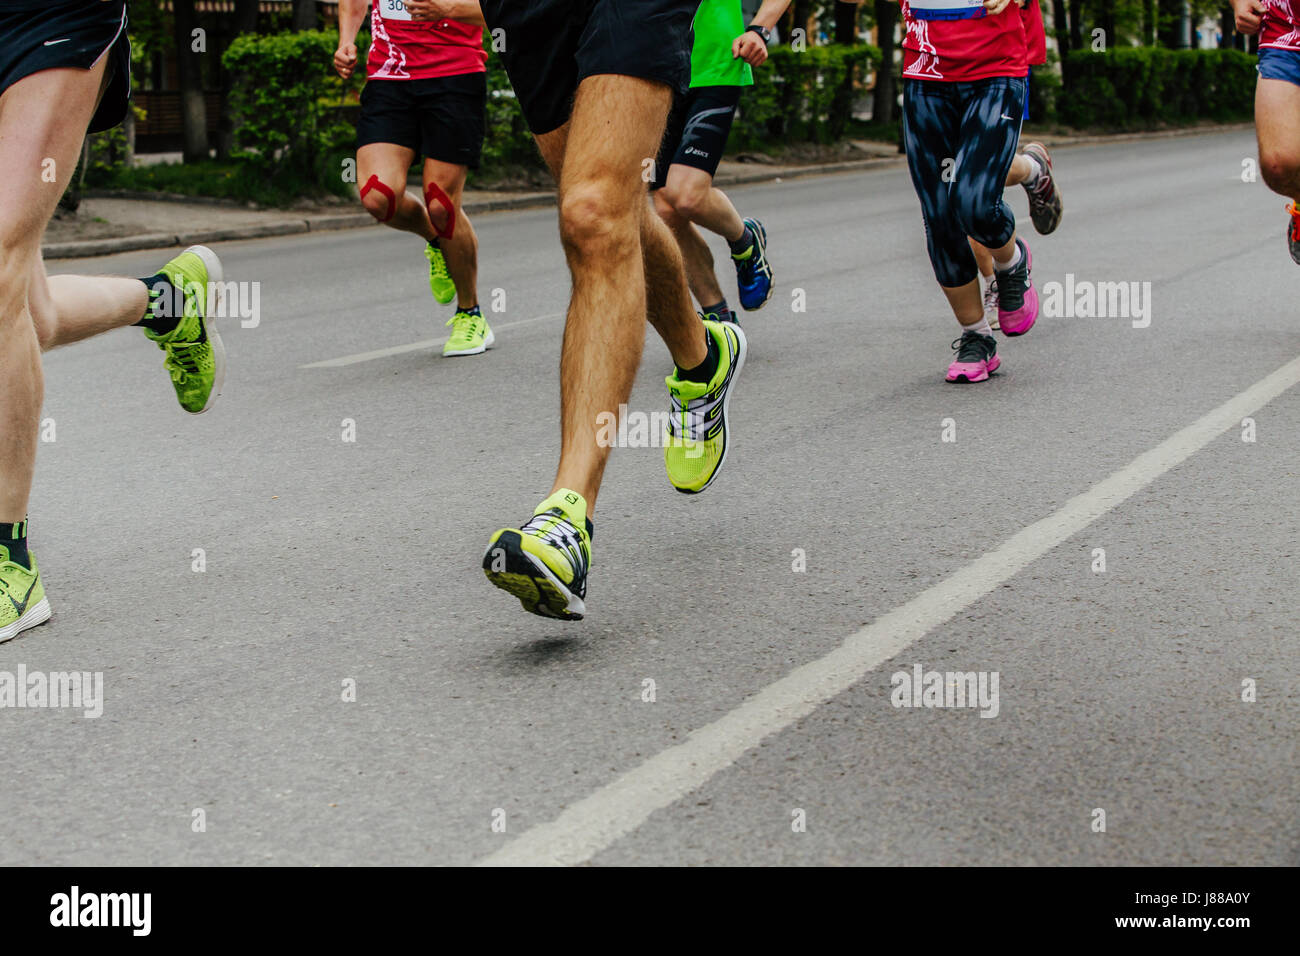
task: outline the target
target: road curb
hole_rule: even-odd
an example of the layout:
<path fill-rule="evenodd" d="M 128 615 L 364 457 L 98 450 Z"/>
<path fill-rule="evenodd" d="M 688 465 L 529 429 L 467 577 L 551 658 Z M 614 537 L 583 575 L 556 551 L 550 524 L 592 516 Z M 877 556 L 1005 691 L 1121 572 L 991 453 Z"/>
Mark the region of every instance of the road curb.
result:
<path fill-rule="evenodd" d="M 220 230 L 190 232 L 182 234 L 150 233 L 122 237 L 50 243 L 41 248 L 45 259 L 93 257 L 140 250 L 368 227 L 376 223 L 367 213 L 348 213 L 288 219 Z M 753 173 L 720 173 L 715 180 L 719 186 L 732 186 L 867 170 L 901 164 L 906 157 L 899 154 L 797 167 L 764 167 L 759 163 Z M 1213 126 L 1073 137 L 1044 134 L 1038 139 L 1054 148 L 1128 142 L 1138 140 L 1177 138 L 1208 133 L 1239 131 L 1253 128 L 1253 122 Z M 470 200 L 463 205 L 468 214 L 549 207 L 555 205 L 556 195 L 547 191 L 489 200 Z M 227 205 L 229 201 L 192 197 L 196 204 Z M 151 194 L 150 198 L 178 201 L 175 194 Z M 106 196 L 127 191 L 96 191 L 93 195 Z M 144 198 L 143 194 L 131 193 L 137 197 Z"/>

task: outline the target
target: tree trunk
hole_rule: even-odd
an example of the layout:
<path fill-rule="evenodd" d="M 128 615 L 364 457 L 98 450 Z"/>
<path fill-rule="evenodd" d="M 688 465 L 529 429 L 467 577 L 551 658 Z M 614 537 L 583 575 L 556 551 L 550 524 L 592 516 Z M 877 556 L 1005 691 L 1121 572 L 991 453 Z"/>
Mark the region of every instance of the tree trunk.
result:
<path fill-rule="evenodd" d="M 196 27 L 195 0 L 174 0 L 174 38 L 176 43 L 178 76 L 180 89 L 183 132 L 183 158 L 186 163 L 207 159 L 209 149 L 200 59 L 204 55 L 193 52 L 193 31 Z"/>
<path fill-rule="evenodd" d="M 896 103 L 895 70 L 894 59 L 895 50 L 894 31 L 900 11 L 899 5 L 893 0 L 874 0 L 874 11 L 877 27 L 877 45 L 881 52 L 881 61 L 876 70 L 876 81 L 873 97 L 872 120 L 877 123 L 889 122 L 894 118 Z"/>
<path fill-rule="evenodd" d="M 1057 42 L 1058 50 L 1062 56 L 1072 48 L 1069 29 L 1069 21 L 1065 0 L 1053 0 L 1053 34 Z"/>
<path fill-rule="evenodd" d="M 834 41 L 839 44 L 851 45 L 858 42 L 858 17 L 859 11 L 858 0 L 838 0 L 835 4 L 835 30 Z"/>
<path fill-rule="evenodd" d="M 1068 0 L 1070 48 L 1074 50 L 1090 49 L 1090 46 L 1085 47 L 1082 28 L 1082 0 Z"/>
<path fill-rule="evenodd" d="M 812 0 L 794 0 L 792 7 L 793 12 L 792 35 L 793 40 L 793 31 L 800 30 L 805 30 L 805 41 L 808 46 L 812 46 L 815 41 L 815 34 L 809 30 L 809 23 L 812 13 Z"/>
<path fill-rule="evenodd" d="M 316 0 L 293 0 L 293 10 L 292 27 L 294 31 L 313 30 L 317 28 L 317 17 Z"/>

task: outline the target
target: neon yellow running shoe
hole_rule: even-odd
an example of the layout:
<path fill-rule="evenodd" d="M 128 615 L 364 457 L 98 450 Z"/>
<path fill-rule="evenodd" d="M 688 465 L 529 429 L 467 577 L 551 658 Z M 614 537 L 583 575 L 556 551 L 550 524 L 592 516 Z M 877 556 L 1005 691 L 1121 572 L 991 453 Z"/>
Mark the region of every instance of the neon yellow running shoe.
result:
<path fill-rule="evenodd" d="M 444 347 L 443 356 L 462 356 L 482 353 L 494 345 L 495 337 L 482 313 L 459 310 L 446 324 L 454 329 Z"/>
<path fill-rule="evenodd" d="M 565 620 L 581 620 L 585 613 L 584 601 L 591 556 L 592 523 L 586 518 L 586 502 L 582 496 L 568 489 L 561 489 L 542 502 L 531 519 L 519 529 L 509 528 L 498 530 L 491 538 L 481 566 L 490 582 L 518 598 L 525 610 L 538 615 Z"/>
<path fill-rule="evenodd" d="M 29 556 L 31 568 L 26 568 L 10 560 L 8 549 L 0 545 L 0 644 L 9 641 L 25 630 L 45 623 L 51 616 L 51 609 L 42 584 L 34 556 Z"/>
<path fill-rule="evenodd" d="M 456 297 L 456 287 L 449 273 L 444 253 L 439 247 L 430 243 L 426 245 L 425 253 L 430 265 L 430 287 L 435 300 L 441 304 L 448 304 Z"/>
<path fill-rule="evenodd" d="M 747 350 L 746 335 L 738 324 L 705 319 L 703 325 L 718 344 L 719 362 L 713 378 L 707 385 L 677 378 L 677 368 L 665 380 L 670 392 L 672 409 L 665 449 L 665 464 L 670 482 L 680 492 L 691 494 L 702 492 L 715 480 L 725 461 L 730 447 L 727 412 L 733 386 L 743 366 Z"/>
<path fill-rule="evenodd" d="M 213 251 L 202 245 L 190 247 L 167 263 L 158 271 L 172 283 L 173 289 L 155 288 L 150 290 L 150 309 L 162 316 L 183 298 L 183 315 L 176 328 L 164 335 L 145 328 L 145 334 L 166 353 L 165 367 L 169 373 L 179 402 L 183 409 L 194 414 L 205 412 L 220 395 L 225 373 L 225 350 L 212 316 L 207 315 L 210 287 L 214 289 L 213 301 L 219 304 L 223 295 L 221 262 Z"/>

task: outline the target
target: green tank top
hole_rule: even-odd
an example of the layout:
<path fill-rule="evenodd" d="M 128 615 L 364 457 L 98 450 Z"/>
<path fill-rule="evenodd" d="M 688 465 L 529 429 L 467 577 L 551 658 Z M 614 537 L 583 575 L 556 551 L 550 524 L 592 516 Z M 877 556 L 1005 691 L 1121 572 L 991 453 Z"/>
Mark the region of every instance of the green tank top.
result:
<path fill-rule="evenodd" d="M 692 54 L 691 87 L 722 86 L 745 86 L 754 84 L 751 67 L 741 59 L 733 58 L 731 49 L 732 43 L 745 29 L 745 25 L 740 0 L 702 0 L 694 20 L 694 42 Z"/>

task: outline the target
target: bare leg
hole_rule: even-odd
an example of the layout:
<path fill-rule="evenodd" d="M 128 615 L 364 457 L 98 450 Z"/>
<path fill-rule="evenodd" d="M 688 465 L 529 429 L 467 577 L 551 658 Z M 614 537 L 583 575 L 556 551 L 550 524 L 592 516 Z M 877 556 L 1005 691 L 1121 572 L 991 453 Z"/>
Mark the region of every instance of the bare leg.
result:
<path fill-rule="evenodd" d="M 983 322 L 984 314 L 979 281 L 976 279 L 961 287 L 941 287 L 950 304 L 957 321 L 964 327 L 972 327 Z"/>
<path fill-rule="evenodd" d="M 561 363 L 561 454 L 554 489 L 569 488 L 584 496 L 592 513 L 609 451 L 596 440 L 598 416 L 604 411 L 615 414 L 630 394 L 644 342 L 643 322 L 650 312 L 677 365 L 690 368 L 705 360 L 704 326 L 692 310 L 676 246 L 664 225 L 649 213 L 641 160 L 655 156 L 672 97 L 666 86 L 620 75 L 595 75 L 580 83 L 570 123 L 538 138 L 539 147 L 559 182 L 561 236 L 573 279 L 573 294 L 567 317 Z M 647 303 L 647 271 L 643 256 L 670 280 L 667 292 L 656 291 L 656 306 Z M 668 315 L 667 300 L 675 300 L 676 314 Z"/>
<path fill-rule="evenodd" d="M 45 228 L 75 168 L 83 137 L 99 98 L 105 78 L 105 59 L 92 70 L 59 69 L 40 72 L 22 79 L 0 95 L 0 187 L 0 522 L 21 522 L 26 516 L 34 466 L 43 388 L 38 327 L 58 327 L 59 318 L 52 315 L 50 290 L 32 287 L 45 281 L 40 262 L 40 242 Z M 143 306 L 130 322 L 143 315 Z"/>
<path fill-rule="evenodd" d="M 384 143 L 373 143 L 361 147 L 357 152 L 358 174 L 361 190 L 366 194 L 361 197 L 362 204 L 372 216 L 392 228 L 417 234 L 427 241 L 432 241 L 436 236 L 423 202 L 406 191 L 407 173 L 415 158 L 415 152 L 407 147 Z M 393 195 L 391 218 L 389 201 L 385 188 Z M 376 178 L 378 184 L 371 184 L 371 176 Z"/>
<path fill-rule="evenodd" d="M 743 220 L 727 195 L 714 186 L 712 177 L 707 171 L 680 164 L 674 164 L 669 168 L 664 187 L 657 192 L 683 217 L 721 236 L 730 242 L 740 239 L 744 231 Z"/>
<path fill-rule="evenodd" d="M 969 243 L 976 260 L 980 274 L 987 279 L 992 277 L 994 271 L 993 258 L 988 248 L 976 241 L 968 238 Z"/>
<path fill-rule="evenodd" d="M 1256 124 L 1262 177 L 1271 190 L 1295 201 L 1300 201 L 1300 87 L 1283 80 L 1258 79 L 1256 91 Z"/>
<path fill-rule="evenodd" d="M 455 225 L 450 238 L 446 236 L 451 219 L 445 207 L 435 198 L 431 197 L 427 207 L 428 216 L 440 238 L 439 244 L 446 258 L 448 272 L 456 287 L 458 299 L 458 308 L 467 309 L 477 305 L 477 237 L 470 220 L 461 207 L 461 199 L 467 173 L 467 167 L 426 158 L 423 172 L 426 194 L 429 182 L 435 182 L 451 202 L 455 212 Z"/>
<path fill-rule="evenodd" d="M 692 222 L 677 212 L 659 190 L 654 193 L 655 210 L 673 234 L 682 255 L 688 286 L 701 306 L 711 305 L 722 301 L 725 297 L 716 275 L 713 256 L 707 242 Z"/>
<path fill-rule="evenodd" d="M 103 276 L 56 275 L 46 278 L 44 264 L 37 261 L 29 299 L 42 351 L 82 340 L 111 330 L 136 323 L 145 315 L 148 305 L 148 290 L 145 284 L 134 278 Z"/>

